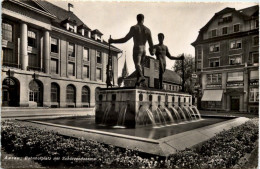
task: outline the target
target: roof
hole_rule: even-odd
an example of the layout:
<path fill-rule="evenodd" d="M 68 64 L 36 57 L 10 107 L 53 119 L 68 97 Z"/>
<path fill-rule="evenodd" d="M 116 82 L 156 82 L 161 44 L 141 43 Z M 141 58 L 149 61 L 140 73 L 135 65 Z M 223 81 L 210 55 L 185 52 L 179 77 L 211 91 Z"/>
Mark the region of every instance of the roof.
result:
<path fill-rule="evenodd" d="M 53 4 L 43 0 L 39 1 L 36 1 L 52 14 L 56 16 L 57 17 L 54 22 L 56 22 L 60 23 L 65 20 L 68 19 L 72 21 L 75 21 L 78 27 L 79 26 L 83 24 L 84 24 L 74 13 L 66 10 Z"/>
<path fill-rule="evenodd" d="M 163 75 L 163 82 L 173 83 L 181 85 L 181 81 L 182 81 L 181 77 L 174 71 L 166 69 L 165 73 Z M 129 75 L 126 79 L 136 79 L 137 72 L 135 71 Z"/>
<path fill-rule="evenodd" d="M 200 29 L 199 34 L 197 38 L 192 44 L 193 45 L 197 44 L 195 43 L 204 39 L 201 32 L 208 29 L 208 27 L 215 19 L 221 15 L 228 13 L 234 12 L 243 19 L 246 20 L 247 20 L 255 16 L 259 17 L 258 16 L 259 10 L 259 6 L 257 5 L 250 7 L 238 10 L 237 10 L 234 8 L 227 7 L 220 11 L 214 14 L 214 16 L 207 22 L 205 26 L 204 26 Z"/>
<path fill-rule="evenodd" d="M 104 35 L 97 29 L 96 29 L 91 32 L 94 34 Z"/>

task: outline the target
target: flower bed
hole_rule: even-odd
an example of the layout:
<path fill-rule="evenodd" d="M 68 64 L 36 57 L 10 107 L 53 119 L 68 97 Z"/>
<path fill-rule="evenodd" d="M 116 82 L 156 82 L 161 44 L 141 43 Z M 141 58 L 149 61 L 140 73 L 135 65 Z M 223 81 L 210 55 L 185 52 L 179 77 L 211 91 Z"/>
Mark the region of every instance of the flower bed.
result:
<path fill-rule="evenodd" d="M 255 145 L 254 143 L 258 138 L 258 119 L 253 119 L 242 125 L 220 133 L 200 146 L 193 150 L 189 149 L 176 153 L 178 154 L 171 155 L 166 159 L 153 156 L 146 158 L 137 151 L 120 148 L 115 147 L 115 146 L 102 144 L 92 140 L 85 140 L 81 138 L 72 138 L 60 135 L 57 132 L 40 130 L 32 127 L 24 126 L 23 123 L 18 122 L 6 121 L 2 122 L 2 129 L 1 133 L 2 139 L 2 146 L 7 152 L 11 152 L 20 157 L 34 157 L 36 161 L 40 162 L 42 165 L 55 166 L 63 165 L 67 167 L 72 166 L 101 167 L 118 167 L 123 168 L 128 167 L 137 168 L 144 167 L 153 168 L 157 167 L 182 168 L 229 168 L 235 165 L 244 154 L 252 151 Z M 48 159 L 43 159 L 43 157 L 50 158 Z"/>

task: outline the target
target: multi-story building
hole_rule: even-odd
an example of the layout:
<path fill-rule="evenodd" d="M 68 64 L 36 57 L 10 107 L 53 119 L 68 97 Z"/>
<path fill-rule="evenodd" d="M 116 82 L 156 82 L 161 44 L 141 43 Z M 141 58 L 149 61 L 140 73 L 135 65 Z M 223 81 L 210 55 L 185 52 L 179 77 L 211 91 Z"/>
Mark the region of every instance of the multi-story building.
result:
<path fill-rule="evenodd" d="M 159 61 L 151 57 L 147 56 L 146 55 L 146 60 L 143 69 L 145 79 L 145 83 L 142 84 L 146 87 L 153 88 L 159 88 Z M 182 80 L 181 78 L 176 72 L 166 69 L 165 73 L 163 75 L 163 89 L 168 90 L 177 91 L 181 91 Z M 127 87 L 134 87 L 136 82 L 136 76 L 137 72 L 135 70 L 134 72 L 124 79 L 124 86 Z"/>
<path fill-rule="evenodd" d="M 259 5 L 239 10 L 232 8 L 226 8 L 216 13 L 200 31 L 196 41 L 191 44 L 195 47 L 195 65 L 200 85 L 201 107 L 204 109 L 213 109 L 229 111 L 234 111 L 251 112 L 258 111 L 259 93 L 259 59 Z"/>
<path fill-rule="evenodd" d="M 95 105 L 95 89 L 106 86 L 106 66 L 108 62 L 108 43 L 103 40 L 101 32 L 98 29 L 92 30 L 77 17 L 73 12 L 73 5 L 68 3 L 68 11 L 45 1 L 35 1 L 29 0 L 25 1 L 7 0 L 2 1 L 2 101 L 2 106 L 9 106 L 34 107 L 38 106 L 55 107 L 89 107 Z M 120 50 L 112 46 L 111 48 L 112 66 L 115 85 L 117 82 L 117 65 L 117 56 Z"/>

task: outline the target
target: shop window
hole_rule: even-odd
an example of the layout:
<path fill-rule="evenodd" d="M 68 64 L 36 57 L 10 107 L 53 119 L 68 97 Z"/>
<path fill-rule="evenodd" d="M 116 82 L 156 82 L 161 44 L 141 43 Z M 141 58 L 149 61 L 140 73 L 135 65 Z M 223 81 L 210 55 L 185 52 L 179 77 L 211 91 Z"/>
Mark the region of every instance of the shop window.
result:
<path fill-rule="evenodd" d="M 226 81 L 243 81 L 243 72 L 229 72 L 228 75 L 228 80 Z"/>
<path fill-rule="evenodd" d="M 57 84 L 53 83 L 51 85 L 51 102 L 59 102 L 59 86 Z"/>
<path fill-rule="evenodd" d="M 68 85 L 66 91 L 66 98 L 67 102 L 71 103 L 75 103 L 76 101 L 76 90 L 74 86 L 70 85 Z"/>
<path fill-rule="evenodd" d="M 208 74 L 207 77 L 207 83 L 210 84 L 214 83 L 217 84 L 215 83 L 221 84 L 222 82 L 222 74 L 220 73 L 216 74 Z"/>
<path fill-rule="evenodd" d="M 257 88 L 250 88 L 249 97 L 249 101 L 252 102 L 259 102 L 259 89 Z"/>
<path fill-rule="evenodd" d="M 82 102 L 85 103 L 89 103 L 90 101 L 89 97 L 90 99 L 90 89 L 86 86 L 85 85 L 82 89 Z"/>

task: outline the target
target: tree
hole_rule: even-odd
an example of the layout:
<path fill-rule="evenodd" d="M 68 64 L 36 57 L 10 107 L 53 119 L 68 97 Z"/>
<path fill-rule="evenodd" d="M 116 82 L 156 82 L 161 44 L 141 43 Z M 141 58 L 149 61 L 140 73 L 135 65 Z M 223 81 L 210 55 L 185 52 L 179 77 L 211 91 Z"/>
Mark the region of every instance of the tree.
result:
<path fill-rule="evenodd" d="M 189 54 L 185 54 L 184 65 L 184 92 L 186 92 L 192 95 L 193 93 L 194 95 L 194 86 L 192 82 L 192 73 L 194 72 L 195 68 L 195 58 L 193 56 Z M 176 60 L 174 66 L 171 68 L 182 78 L 183 71 L 182 66 L 182 60 Z"/>

